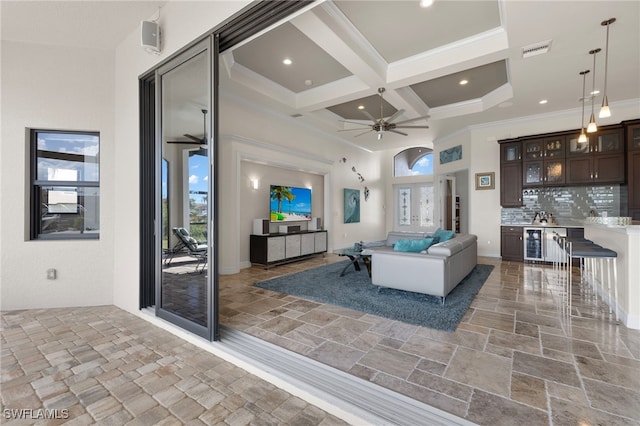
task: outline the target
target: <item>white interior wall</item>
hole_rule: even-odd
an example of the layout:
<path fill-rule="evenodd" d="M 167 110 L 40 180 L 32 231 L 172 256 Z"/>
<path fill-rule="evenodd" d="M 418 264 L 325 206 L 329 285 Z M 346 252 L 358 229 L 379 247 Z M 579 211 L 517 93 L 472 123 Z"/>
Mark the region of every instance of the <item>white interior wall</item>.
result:
<path fill-rule="evenodd" d="M 112 52 L 102 50 L 49 46 L 2 41 L 2 135 L 0 173 L 2 177 L 2 214 L 0 246 L 1 256 L 0 264 L 1 310 L 32 308 L 103 305 L 113 303 L 112 289 L 114 262 L 114 214 L 116 201 L 113 178 L 115 145 L 114 130 L 114 58 Z M 29 241 L 29 128 L 100 131 L 100 240 Z M 46 271 L 54 267 L 58 272 L 56 280 L 46 280 Z"/>
<path fill-rule="evenodd" d="M 219 243 L 226 248 L 219 254 L 220 273 L 226 274 L 238 272 L 241 267 L 248 266 L 248 252 L 242 247 L 250 236 L 243 227 L 247 226 L 248 218 L 258 218 L 257 212 L 242 212 L 248 216 L 243 219 L 238 213 L 242 208 L 242 198 L 244 189 L 249 183 L 250 176 L 246 176 L 242 166 L 243 160 L 257 162 L 284 169 L 323 176 L 324 199 L 322 217 L 323 227 L 328 230 L 329 249 L 351 246 L 356 241 L 378 239 L 385 235 L 383 207 L 384 199 L 384 185 L 380 165 L 381 154 L 364 151 L 338 142 L 334 135 L 319 132 L 308 127 L 303 120 L 276 115 L 271 111 L 259 109 L 238 100 L 223 97 L 220 105 L 221 138 L 219 157 L 221 187 L 219 196 L 223 207 L 219 213 L 221 223 Z M 344 188 L 361 189 L 361 222 L 357 224 L 343 224 L 343 192 Z M 364 201 L 364 185 L 370 189 L 369 201 Z M 365 182 L 361 183 L 352 167 L 364 176 Z M 273 182 L 265 182 L 260 184 L 268 185 Z"/>

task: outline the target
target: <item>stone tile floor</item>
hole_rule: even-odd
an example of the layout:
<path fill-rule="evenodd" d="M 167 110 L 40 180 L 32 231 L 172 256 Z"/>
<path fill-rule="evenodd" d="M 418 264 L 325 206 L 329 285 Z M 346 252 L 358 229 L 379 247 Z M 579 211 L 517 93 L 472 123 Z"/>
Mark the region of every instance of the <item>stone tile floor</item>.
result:
<path fill-rule="evenodd" d="M 496 266 L 455 333 L 446 333 L 254 288 L 254 282 L 345 259 L 330 255 L 266 270 L 257 266 L 220 279 L 220 306 L 222 323 L 479 424 L 640 425 L 640 332 L 615 323 L 608 311 L 586 287 L 574 286 L 574 317 L 567 316 L 562 303 L 562 284 L 551 267 L 482 258 L 478 261 Z M 70 420 L 70 424 L 338 424 L 344 422 L 147 322 L 112 306 L 2 312 L 0 383 L 2 398 L 2 424 L 55 424 Z M 56 421 L 10 421 L 16 415 L 44 415 L 39 409 L 56 410 L 48 413 L 69 418 Z M 13 412 L 13 408 L 33 411 Z"/>
<path fill-rule="evenodd" d="M 0 378 L 2 401 L 0 423 L 4 424 L 151 425 L 271 425 L 280 424 L 303 425 L 345 425 L 343 421 L 211 354 L 131 314 L 112 306 L 2 312 Z"/>
<path fill-rule="evenodd" d="M 370 381 L 479 424 L 627 425 L 640 423 L 640 332 L 616 323 L 615 319 L 587 286 L 573 285 L 573 316 L 567 314 L 563 300 L 563 286 L 561 276 L 549 266 L 507 262 L 492 258 L 480 258 L 478 263 L 493 264 L 495 268 L 455 332 L 449 333 L 389 320 L 334 306 L 314 302 L 253 287 L 252 283 L 332 262 L 345 260 L 332 254 L 304 262 L 279 266 L 268 270 L 258 267 L 248 268 L 235 275 L 220 277 L 221 323 Z"/>

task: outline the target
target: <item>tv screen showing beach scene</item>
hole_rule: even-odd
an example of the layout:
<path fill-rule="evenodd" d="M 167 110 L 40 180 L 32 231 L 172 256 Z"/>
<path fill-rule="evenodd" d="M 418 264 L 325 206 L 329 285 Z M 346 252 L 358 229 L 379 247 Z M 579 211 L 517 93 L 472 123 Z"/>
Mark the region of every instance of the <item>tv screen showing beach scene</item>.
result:
<path fill-rule="evenodd" d="M 302 221 L 311 220 L 311 189 L 298 187 L 286 186 L 281 186 L 271 185 L 270 190 L 270 218 L 271 222 L 281 222 Z"/>

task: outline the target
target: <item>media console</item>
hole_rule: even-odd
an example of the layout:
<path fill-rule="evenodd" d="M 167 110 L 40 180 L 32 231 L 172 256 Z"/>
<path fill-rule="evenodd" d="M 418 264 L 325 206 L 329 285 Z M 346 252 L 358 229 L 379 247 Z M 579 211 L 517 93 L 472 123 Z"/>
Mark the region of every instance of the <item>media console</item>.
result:
<path fill-rule="evenodd" d="M 267 269 L 271 266 L 304 259 L 314 255 L 323 253 L 327 251 L 327 230 L 319 230 L 317 231 L 303 231 L 292 233 L 283 234 L 279 233 L 263 235 L 250 234 L 250 263 L 264 265 Z"/>

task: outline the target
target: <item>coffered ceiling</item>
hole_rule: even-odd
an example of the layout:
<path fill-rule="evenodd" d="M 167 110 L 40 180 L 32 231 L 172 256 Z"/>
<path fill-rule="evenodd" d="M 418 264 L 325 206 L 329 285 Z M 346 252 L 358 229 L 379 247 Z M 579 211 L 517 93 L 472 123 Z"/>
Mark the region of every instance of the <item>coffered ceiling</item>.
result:
<path fill-rule="evenodd" d="M 458 1 L 436 0 L 430 8 L 420 8 L 418 0 L 331 1 L 318 1 L 287 21 L 222 54 L 221 92 L 230 96 L 236 96 L 293 117 L 338 139 L 372 150 L 427 143 L 470 125 L 580 108 L 582 81 L 578 71 L 592 68 L 591 48 L 603 48 L 596 65 L 596 89 L 603 90 L 606 28 L 600 22 L 613 16 L 617 19 L 610 29 L 608 98 L 610 102 L 640 98 L 640 3 L 635 1 L 550 1 L 486 0 Z M 363 133 L 372 122 L 368 117 L 388 117 L 397 114 L 397 121 L 406 121 L 429 115 L 428 119 L 412 120 L 406 125 L 430 127 L 426 129 L 404 129 L 408 136 L 387 132 L 378 141 L 377 132 Z M 550 44 L 548 53 L 523 57 L 524 48 Z M 378 90 L 385 88 L 382 110 Z M 602 101 L 601 93 L 595 97 L 596 106 Z M 292 60 L 290 65 L 282 64 L 285 58 Z M 576 129 L 581 118 L 576 114 Z"/>
<path fill-rule="evenodd" d="M 607 92 L 614 114 L 609 123 L 616 122 L 615 103 L 636 101 L 640 118 L 640 1 L 601 0 L 539 1 L 515 0 L 435 0 L 431 7 L 422 9 L 416 0 L 318 0 L 288 19 L 221 55 L 220 92 L 224 100 L 241 100 L 246 106 L 265 109 L 307 127 L 317 129 L 329 138 L 371 150 L 428 144 L 469 126 L 542 114 L 575 113 L 575 129 L 580 125 L 581 70 L 593 68 L 593 57 L 587 53 L 594 48 L 601 48 L 596 67 L 596 90 L 604 91 L 605 28 L 599 23 L 614 16 L 617 21 L 611 25 Z M 2 39 L 37 43 L 113 49 L 127 36 L 138 30 L 140 20 L 147 19 L 168 1 L 2 1 Z M 365 127 L 372 122 L 359 106 L 374 118 L 396 114 L 399 122 L 429 115 L 429 119 L 413 120 L 406 125 L 430 127 L 426 129 L 406 129 L 407 136 L 386 132 L 381 140 L 371 133 L 348 129 Z M 202 133 L 202 117 L 199 111 L 178 133 Z M 522 49 L 550 42 L 549 52 L 524 58 Z M 382 113 L 378 88 L 385 88 Z M 602 93 L 595 96 L 596 106 L 602 101 Z M 292 59 L 291 66 L 283 65 L 284 58 Z"/>

